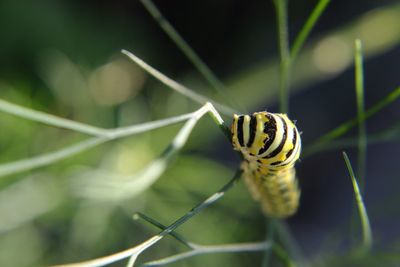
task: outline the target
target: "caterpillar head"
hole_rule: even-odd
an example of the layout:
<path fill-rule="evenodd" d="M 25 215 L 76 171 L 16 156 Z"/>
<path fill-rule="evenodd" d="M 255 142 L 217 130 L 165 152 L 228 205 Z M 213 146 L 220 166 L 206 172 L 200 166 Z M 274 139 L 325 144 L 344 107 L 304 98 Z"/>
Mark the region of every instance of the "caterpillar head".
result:
<path fill-rule="evenodd" d="M 292 166 L 299 157 L 301 149 L 301 142 L 300 135 L 294 123 L 288 118 L 286 114 L 272 113 L 264 111 L 260 112 L 256 112 L 251 115 L 234 115 L 231 128 L 233 148 L 241 152 L 245 159 L 251 162 L 256 161 L 264 166 L 274 169 L 283 166 Z"/>

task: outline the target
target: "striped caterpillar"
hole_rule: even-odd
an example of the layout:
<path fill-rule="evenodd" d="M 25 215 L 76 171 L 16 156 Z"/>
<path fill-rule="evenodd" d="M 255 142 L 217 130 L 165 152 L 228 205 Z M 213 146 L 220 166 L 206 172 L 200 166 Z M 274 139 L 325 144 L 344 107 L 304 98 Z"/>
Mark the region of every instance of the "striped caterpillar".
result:
<path fill-rule="evenodd" d="M 299 133 L 293 122 L 284 114 L 271 113 L 264 111 L 253 113 L 251 116 L 247 115 L 234 115 L 231 128 L 233 148 L 242 153 L 244 159 L 241 166 L 244 174 L 244 179 L 252 196 L 256 201 L 260 202 L 263 213 L 267 216 L 281 218 L 285 218 L 294 214 L 297 210 L 299 203 L 300 191 L 295 174 L 294 164 L 299 157 L 301 149 L 301 141 Z"/>

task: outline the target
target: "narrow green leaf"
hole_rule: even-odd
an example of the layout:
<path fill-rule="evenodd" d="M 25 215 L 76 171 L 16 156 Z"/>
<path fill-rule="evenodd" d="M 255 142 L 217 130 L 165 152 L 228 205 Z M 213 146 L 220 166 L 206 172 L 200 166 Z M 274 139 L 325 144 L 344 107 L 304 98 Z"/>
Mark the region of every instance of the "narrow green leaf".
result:
<path fill-rule="evenodd" d="M 142 219 L 161 230 L 164 230 L 168 227 L 164 225 L 156 220 L 151 218 L 144 214 L 139 212 L 138 212 L 133 215 L 133 220 Z M 174 237 L 177 240 L 182 243 L 189 248 L 194 249 L 195 246 L 194 246 L 182 236 L 175 232 L 171 232 L 170 235 Z"/>
<path fill-rule="evenodd" d="M 186 252 L 181 253 L 171 256 L 157 260 L 151 261 L 143 264 L 139 266 L 143 267 L 148 267 L 163 266 L 192 257 L 199 255 L 207 254 L 224 253 L 252 252 L 261 251 L 267 249 L 271 250 L 271 245 L 266 242 L 255 242 L 253 243 L 242 243 L 234 244 L 214 245 L 200 246 L 196 249 Z"/>
<path fill-rule="evenodd" d="M 109 139 L 102 137 L 94 137 L 78 143 L 56 151 L 54 152 L 47 153 L 29 158 L 21 160 L 13 161 L 14 162 L 0 164 L 0 177 L 18 173 L 40 167 L 47 166 L 54 163 L 59 161 L 73 156 L 83 152 L 92 148 L 107 141 Z"/>
<path fill-rule="evenodd" d="M 275 230 L 277 233 L 277 241 L 274 243 L 280 242 L 286 251 L 288 251 L 289 257 L 293 259 L 297 266 L 302 267 L 307 265 L 300 246 L 297 241 L 293 236 L 286 222 L 282 221 L 276 221 Z"/>
<path fill-rule="evenodd" d="M 303 46 L 310 33 L 314 27 L 319 18 L 325 10 L 330 2 L 330 0 L 320 0 L 317 5 L 314 9 L 299 33 L 296 38 L 293 44 L 291 51 L 291 60 L 294 61 L 297 57 L 299 52 Z"/>
<path fill-rule="evenodd" d="M 182 85 L 168 77 L 149 65 L 145 62 L 136 56 L 132 53 L 125 50 L 120 51 L 151 75 L 170 88 L 192 100 L 200 104 L 205 104 L 208 102 L 212 103 L 220 112 L 228 116 L 233 116 L 231 115 L 238 112 L 233 109 L 229 107 L 212 100 Z"/>
<path fill-rule="evenodd" d="M 86 134 L 97 136 L 106 136 L 106 130 L 101 128 L 78 122 L 62 118 L 49 114 L 17 105 L 4 100 L 0 99 L 0 111 L 16 116 L 30 120 L 61 128 L 72 130 Z"/>
<path fill-rule="evenodd" d="M 367 143 L 366 122 L 364 118 L 365 117 L 364 92 L 365 91 L 364 86 L 363 61 L 362 43 L 358 38 L 355 42 L 355 84 L 357 104 L 358 133 L 358 169 L 357 173 L 359 178 L 359 184 L 362 192 L 365 185 L 365 177 L 366 155 Z"/>
<path fill-rule="evenodd" d="M 266 219 L 265 223 L 266 225 L 266 239 L 273 247 L 275 243 L 275 224 L 277 223 L 275 219 L 271 218 L 272 219 Z M 261 267 L 267 267 L 270 265 L 271 257 L 271 252 L 273 252 L 269 249 L 264 251 L 263 259 Z"/>
<path fill-rule="evenodd" d="M 228 94 L 225 86 L 224 85 L 207 65 L 196 53 L 190 46 L 182 37 L 171 24 L 162 14 L 158 8 L 154 4 L 151 0 L 141 0 L 142 4 L 144 5 L 147 10 L 157 22 L 160 26 L 176 45 L 191 62 L 199 72 L 216 91 L 225 99 L 230 100 L 235 107 L 240 105 L 231 99 L 233 98 Z"/>
<path fill-rule="evenodd" d="M 287 13 L 287 0 L 273 0 L 276 15 L 278 30 L 278 42 L 280 54 L 280 80 L 279 97 L 280 113 L 289 113 L 289 90 L 290 82 L 291 62 L 289 46 L 288 24 Z"/>
<path fill-rule="evenodd" d="M 234 186 L 241 176 L 241 171 L 237 171 L 232 179 L 227 183 L 219 190 L 215 193 L 202 202 L 197 205 L 158 234 L 154 236 L 142 243 L 138 245 L 120 252 L 110 255 L 87 261 L 69 264 L 61 265 L 56 265 L 59 267 L 94 267 L 103 266 L 119 261 L 123 259 L 130 258 L 128 265 L 133 265 L 138 255 L 149 248 L 168 235 L 191 218 L 199 213 L 204 209 L 211 205 L 224 196 L 226 192 Z M 265 249 L 265 244 L 262 244 L 261 249 Z"/>
<path fill-rule="evenodd" d="M 361 248 L 363 252 L 366 252 L 370 250 L 372 246 L 372 233 L 368 216 L 362 197 L 360 190 L 358 186 L 357 181 L 355 176 L 349 159 L 346 153 L 344 152 L 343 151 L 343 156 L 352 182 L 353 188 L 358 209 L 361 222 L 363 239 L 362 241 Z"/>
<path fill-rule="evenodd" d="M 283 248 L 276 244 L 274 244 L 273 247 L 272 246 L 274 252 L 285 266 L 288 267 L 296 267 L 297 265 L 295 263 L 289 256 Z"/>
<path fill-rule="evenodd" d="M 141 267 L 148 266 L 161 266 L 165 265 L 179 261 L 195 256 L 204 254 L 221 253 L 225 253 L 252 252 L 264 250 L 271 251 L 271 242 L 267 241 L 262 242 L 242 243 L 227 244 L 215 245 L 202 245 L 194 243 L 188 241 L 183 237 L 173 231 L 170 234 L 190 249 L 192 250 L 187 252 L 177 254 L 160 259 L 144 263 Z M 134 219 L 142 219 L 162 230 L 164 230 L 168 227 L 149 217 L 141 213 L 134 213 Z"/>
<path fill-rule="evenodd" d="M 73 145 L 60 149 L 56 151 L 42 154 L 25 159 L 0 164 L 0 177 L 17 173 L 49 165 L 78 154 L 111 140 L 144 132 L 163 127 L 183 121 L 193 117 L 196 112 L 193 112 L 165 119 L 154 121 L 132 126 L 113 129 L 104 129 L 98 128 L 101 132 L 101 137 L 93 137 Z M 61 127 L 68 125 L 73 125 L 73 121 L 67 123 L 68 124 L 50 124 L 54 121 L 47 120 L 47 116 L 54 117 L 51 115 L 39 112 L 41 118 L 45 118 L 41 122 Z M 28 116 L 35 116 L 37 111 L 27 109 L 17 106 L 18 109 L 22 108 L 24 110 L 24 114 L 28 114 Z M 84 124 L 82 130 L 87 126 Z M 59 122 L 63 122 L 63 118 Z"/>
<path fill-rule="evenodd" d="M 169 165 L 170 161 L 185 145 L 193 129 L 197 123 L 205 114 L 209 114 L 218 121 L 219 125 L 223 123 L 222 119 L 210 103 L 206 103 L 203 107 L 199 109 L 186 121 L 167 148 L 163 151 L 159 157 L 152 161 L 138 172 L 130 177 L 126 177 L 126 179 L 118 179 L 118 181 L 111 181 L 107 175 L 102 179 L 90 176 L 85 179 L 78 179 L 75 185 L 76 189 L 74 191 L 82 197 L 103 200 L 121 200 L 135 196 L 141 193 L 153 184 L 164 172 Z"/>
<path fill-rule="evenodd" d="M 358 118 L 353 118 L 340 125 L 326 134 L 322 136 L 306 148 L 303 153 L 304 157 L 308 156 L 316 151 L 319 151 L 321 147 L 322 147 L 327 143 L 340 137 L 347 133 L 349 130 L 356 126 L 359 122 Z M 372 106 L 372 107 L 365 111 L 364 115 L 361 121 L 365 121 L 385 107 L 391 103 L 397 100 L 400 96 L 400 86 L 391 92 L 385 97 Z"/>
<path fill-rule="evenodd" d="M 367 143 L 368 145 L 400 140 L 400 122 L 392 124 L 394 125 L 385 129 L 379 132 L 372 134 L 367 134 Z M 311 152 L 316 153 L 328 150 L 334 150 L 352 147 L 358 147 L 359 138 L 356 136 L 354 137 L 345 138 L 341 138 L 334 140 L 330 141 L 329 143 L 325 143 Z M 311 154 L 307 152 L 306 156 L 302 155 L 302 160 Z M 309 150 L 305 151 L 309 152 Z"/>

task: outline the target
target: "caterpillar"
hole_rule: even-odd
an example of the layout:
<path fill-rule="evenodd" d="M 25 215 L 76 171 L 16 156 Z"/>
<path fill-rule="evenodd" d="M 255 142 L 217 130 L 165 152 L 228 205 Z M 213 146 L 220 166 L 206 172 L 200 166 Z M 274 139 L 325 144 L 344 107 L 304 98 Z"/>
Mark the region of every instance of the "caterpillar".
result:
<path fill-rule="evenodd" d="M 241 165 L 245 182 L 253 198 L 261 204 L 261 209 L 266 216 L 281 218 L 285 218 L 294 214 L 297 210 L 299 203 L 300 191 L 296 177 L 294 165 L 299 157 L 301 150 L 301 142 L 300 135 L 294 123 L 285 114 L 271 113 L 264 111 L 260 112 L 256 112 L 251 115 L 240 115 L 234 114 L 231 129 L 232 139 L 232 143 L 234 150 L 240 151 L 244 159 Z"/>

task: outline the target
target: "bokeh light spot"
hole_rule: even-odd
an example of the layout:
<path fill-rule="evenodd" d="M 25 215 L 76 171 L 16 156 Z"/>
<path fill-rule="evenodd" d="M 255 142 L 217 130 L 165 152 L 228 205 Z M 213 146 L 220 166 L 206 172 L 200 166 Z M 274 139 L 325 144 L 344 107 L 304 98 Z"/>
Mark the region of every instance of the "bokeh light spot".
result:
<path fill-rule="evenodd" d="M 313 61 L 318 70 L 324 73 L 331 74 L 336 74 L 344 70 L 352 59 L 352 54 L 350 45 L 341 38 L 336 36 L 329 36 L 329 37 L 322 39 L 317 45 L 313 52 Z"/>

